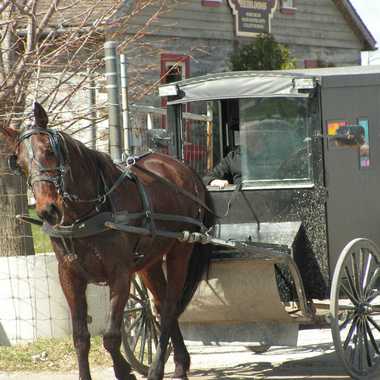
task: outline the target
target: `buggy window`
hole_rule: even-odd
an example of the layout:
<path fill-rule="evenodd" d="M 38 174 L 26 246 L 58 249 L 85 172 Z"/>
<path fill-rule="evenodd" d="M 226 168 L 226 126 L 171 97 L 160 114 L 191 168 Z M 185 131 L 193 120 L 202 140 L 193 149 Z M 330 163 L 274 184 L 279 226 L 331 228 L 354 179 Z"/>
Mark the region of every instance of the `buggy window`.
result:
<path fill-rule="evenodd" d="M 292 184 L 303 184 L 312 183 L 310 138 L 311 122 L 308 111 L 310 99 L 298 98 L 253 98 L 253 99 L 240 99 L 240 144 L 242 167 L 242 179 L 245 187 L 256 187 Z"/>

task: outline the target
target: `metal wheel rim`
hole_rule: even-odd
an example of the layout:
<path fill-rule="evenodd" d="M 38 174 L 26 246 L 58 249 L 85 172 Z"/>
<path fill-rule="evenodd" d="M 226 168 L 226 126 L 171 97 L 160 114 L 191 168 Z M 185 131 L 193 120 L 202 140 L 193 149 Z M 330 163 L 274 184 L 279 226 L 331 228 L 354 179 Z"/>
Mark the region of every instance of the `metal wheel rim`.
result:
<path fill-rule="evenodd" d="M 130 296 L 124 312 L 122 335 L 124 350 L 129 361 L 133 368 L 141 374 L 147 376 L 149 368 L 153 360 L 160 334 L 160 323 L 152 308 L 151 301 L 147 290 L 143 284 L 136 277 L 132 280 Z M 167 359 L 171 352 L 171 344 L 169 344 L 167 351 Z"/>
<path fill-rule="evenodd" d="M 331 315 L 331 328 L 336 351 L 346 369 L 353 378 L 360 380 L 368 379 L 378 371 L 380 366 L 380 294 L 378 289 L 374 288 L 380 277 L 380 253 L 378 247 L 371 241 L 367 239 L 355 239 L 346 245 L 337 262 L 332 282 L 330 311 Z"/>

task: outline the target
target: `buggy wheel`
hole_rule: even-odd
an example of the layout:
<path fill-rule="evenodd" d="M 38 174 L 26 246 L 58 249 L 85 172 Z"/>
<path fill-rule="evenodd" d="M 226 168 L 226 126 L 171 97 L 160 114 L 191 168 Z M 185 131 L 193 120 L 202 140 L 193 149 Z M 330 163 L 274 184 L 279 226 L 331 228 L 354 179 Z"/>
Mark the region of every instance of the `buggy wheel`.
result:
<path fill-rule="evenodd" d="M 375 378 L 379 379 L 380 357 L 380 252 L 376 245 L 369 240 L 359 238 L 352 241 L 345 246 L 337 262 L 332 282 L 330 311 L 331 317 L 331 327 L 335 348 L 337 353 L 348 372 L 354 379 L 361 380 Z"/>
<path fill-rule="evenodd" d="M 152 304 L 147 289 L 139 278 L 136 275 L 131 282 L 131 286 L 129 299 L 124 311 L 122 331 L 122 340 L 125 353 L 128 361 L 136 371 L 145 376 L 147 376 L 149 368 L 153 360 L 158 344 L 160 332 L 160 323 L 157 315 L 153 310 Z M 170 355 L 172 347 L 170 343 L 168 344 L 166 361 Z"/>

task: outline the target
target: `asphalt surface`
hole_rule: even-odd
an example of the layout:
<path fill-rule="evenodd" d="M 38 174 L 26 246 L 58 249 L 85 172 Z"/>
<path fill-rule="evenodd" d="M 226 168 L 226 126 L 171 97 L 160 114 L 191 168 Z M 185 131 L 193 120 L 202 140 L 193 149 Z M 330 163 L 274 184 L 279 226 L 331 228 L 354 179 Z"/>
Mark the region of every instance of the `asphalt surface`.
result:
<path fill-rule="evenodd" d="M 189 347 L 192 359 L 192 367 L 189 379 L 194 380 L 203 379 L 207 380 L 216 379 L 256 379 L 289 380 L 309 379 L 314 380 L 335 380 L 350 379 L 340 363 L 335 353 L 329 329 L 300 330 L 297 347 L 272 347 L 266 353 L 256 354 L 244 347 Z M 71 380 L 78 379 L 78 372 L 64 373 L 6 373 L 0 373 L 0 380 Z M 93 380 L 111 380 L 115 379 L 112 368 L 100 369 L 92 369 Z M 167 363 L 165 379 L 170 379 L 170 373 L 173 369 L 171 357 Z M 141 375 L 137 375 L 138 379 L 145 379 Z"/>

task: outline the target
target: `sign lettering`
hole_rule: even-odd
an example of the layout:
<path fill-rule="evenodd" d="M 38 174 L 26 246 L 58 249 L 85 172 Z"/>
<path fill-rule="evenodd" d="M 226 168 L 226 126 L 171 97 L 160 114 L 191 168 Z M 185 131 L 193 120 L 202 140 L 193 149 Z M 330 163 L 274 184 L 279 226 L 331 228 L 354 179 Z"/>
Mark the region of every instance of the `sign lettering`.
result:
<path fill-rule="evenodd" d="M 271 32 L 271 19 L 276 6 L 277 0 L 227 0 L 232 10 L 235 19 L 236 33 L 239 36 L 256 36 L 259 34 Z"/>

